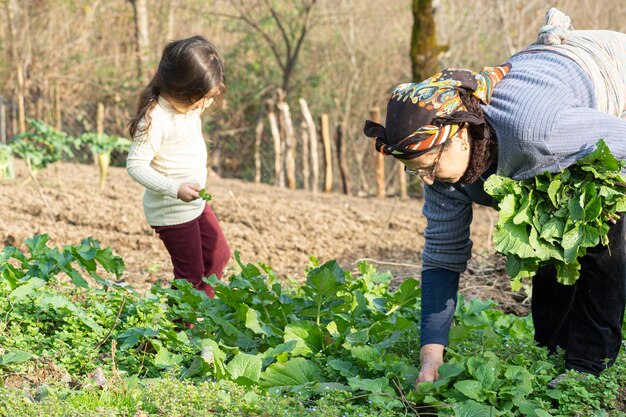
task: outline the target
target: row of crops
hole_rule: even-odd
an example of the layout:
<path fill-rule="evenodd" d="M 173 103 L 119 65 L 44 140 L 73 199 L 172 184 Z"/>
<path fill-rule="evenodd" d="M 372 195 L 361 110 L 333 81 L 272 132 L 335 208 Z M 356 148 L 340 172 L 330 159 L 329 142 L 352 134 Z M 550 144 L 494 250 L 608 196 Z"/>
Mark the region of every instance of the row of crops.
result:
<path fill-rule="evenodd" d="M 0 415 L 13 415 L 19 407 L 55 410 L 79 397 L 129 396 L 118 415 L 269 415 L 323 415 L 526 416 L 623 416 L 626 361 L 620 356 L 615 366 L 598 377 L 571 378 L 552 390 L 546 383 L 563 370 L 562 354 L 552 357 L 534 344 L 531 319 L 502 313 L 489 301 L 459 299 L 446 362 L 441 368 L 439 381 L 413 386 L 419 370 L 419 336 L 420 292 L 418 280 L 406 279 L 396 290 L 389 290 L 392 276 L 362 262 L 355 271 L 344 270 L 334 261 L 321 264 L 313 258 L 301 279 L 281 283 L 269 265 L 245 264 L 237 254 L 240 271 L 222 283 L 211 276 L 205 280 L 215 286 L 216 298 L 210 299 L 184 281 L 175 281 L 173 287 L 156 285 L 146 294 L 116 282 L 125 269 L 123 260 L 91 238 L 61 248 L 51 247 L 48 235 L 37 235 L 24 241 L 24 250 L 7 246 L 0 254 L 0 310 L 0 379 L 6 388 L 0 388 Z M 64 373 L 61 385 L 42 389 L 42 383 L 12 388 L 10 382 L 51 367 Z M 190 409 L 166 408 L 173 394 L 196 399 Z M 199 400 L 198 390 L 216 394 Z M 281 411 L 271 411 L 272 404 L 283 404 Z"/>
<path fill-rule="evenodd" d="M 61 160 L 73 160 L 77 159 L 75 154 L 87 149 L 91 152 L 99 168 L 100 178 L 100 187 L 104 189 L 107 172 L 111 159 L 111 154 L 116 151 L 123 152 L 129 149 L 131 143 L 128 139 L 103 133 L 87 132 L 77 137 L 73 137 L 64 132 L 57 130 L 40 120 L 30 119 L 28 123 L 28 128 L 26 132 L 16 135 L 7 146 L 0 143 L 0 179 L 14 180 L 13 157 L 18 157 L 24 160 L 29 170 L 30 179 L 36 181 L 37 173 L 49 165 Z"/>

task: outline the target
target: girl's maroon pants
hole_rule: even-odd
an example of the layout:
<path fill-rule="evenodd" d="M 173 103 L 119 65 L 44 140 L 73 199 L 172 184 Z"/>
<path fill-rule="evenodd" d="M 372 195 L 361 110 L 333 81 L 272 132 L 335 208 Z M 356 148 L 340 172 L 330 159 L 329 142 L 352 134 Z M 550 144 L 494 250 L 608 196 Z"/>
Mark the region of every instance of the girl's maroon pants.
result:
<path fill-rule="evenodd" d="M 230 248 L 222 231 L 217 218 L 210 207 L 206 205 L 202 214 L 195 219 L 182 224 L 166 226 L 152 226 L 161 239 L 170 255 L 173 266 L 173 272 L 176 279 L 187 279 L 196 289 L 204 291 L 210 297 L 214 296 L 213 288 L 208 284 L 203 282 L 202 278 L 214 274 L 221 279 L 231 254 Z"/>

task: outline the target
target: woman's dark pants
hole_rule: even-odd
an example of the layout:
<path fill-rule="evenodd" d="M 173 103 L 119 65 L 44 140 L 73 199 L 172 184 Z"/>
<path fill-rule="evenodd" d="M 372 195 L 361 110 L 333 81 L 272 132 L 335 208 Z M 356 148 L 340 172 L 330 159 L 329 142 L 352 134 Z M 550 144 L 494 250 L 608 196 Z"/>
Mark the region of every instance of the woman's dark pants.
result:
<path fill-rule="evenodd" d="M 532 313 L 535 330 L 535 340 L 542 346 L 546 347 L 553 353 L 558 346 L 566 350 L 566 368 L 597 375 L 603 370 L 613 365 L 621 347 L 621 333 L 626 301 L 626 230 L 623 214 L 619 221 L 609 229 L 609 247 L 599 245 L 588 249 L 586 255 L 579 259 L 581 266 L 580 279 L 573 285 L 564 285 L 556 282 L 556 271 L 554 267 L 543 267 L 533 279 L 532 302 Z"/>

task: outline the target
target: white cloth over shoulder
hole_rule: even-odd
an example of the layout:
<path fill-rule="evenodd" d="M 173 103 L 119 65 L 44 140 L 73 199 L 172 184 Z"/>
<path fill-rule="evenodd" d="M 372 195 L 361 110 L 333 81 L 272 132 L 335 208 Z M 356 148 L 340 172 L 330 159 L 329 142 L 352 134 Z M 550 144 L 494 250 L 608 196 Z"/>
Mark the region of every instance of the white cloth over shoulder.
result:
<path fill-rule="evenodd" d="M 586 72 L 590 76 L 595 88 L 598 106 L 598 110 L 619 117 L 626 117 L 626 34 L 605 30 L 574 30 L 570 18 L 556 8 L 552 8 L 547 12 L 545 24 L 540 30 L 536 42 L 524 51 L 550 50 L 567 56 L 577 62 Z"/>

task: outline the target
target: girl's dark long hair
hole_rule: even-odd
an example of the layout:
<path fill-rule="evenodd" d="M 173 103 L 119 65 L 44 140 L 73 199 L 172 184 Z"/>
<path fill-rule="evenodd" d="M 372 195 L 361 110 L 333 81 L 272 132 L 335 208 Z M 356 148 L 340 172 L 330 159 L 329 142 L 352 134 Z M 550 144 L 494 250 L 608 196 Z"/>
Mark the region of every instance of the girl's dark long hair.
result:
<path fill-rule="evenodd" d="M 192 104 L 203 98 L 213 98 L 215 108 L 220 108 L 225 90 L 225 80 L 222 56 L 214 45 L 201 36 L 194 36 L 184 39 L 170 42 L 164 49 L 156 72 L 153 78 L 140 94 L 137 112 L 129 124 L 130 137 L 134 139 L 146 132 L 150 123 L 149 112 L 156 104 L 158 96 L 162 94 L 183 104 Z"/>
<path fill-rule="evenodd" d="M 471 143 L 471 154 L 468 168 L 459 182 L 466 184 L 470 184 L 474 182 L 493 164 L 497 162 L 498 154 L 497 138 L 495 133 L 484 116 L 482 108 L 478 99 L 469 93 L 461 96 L 462 101 L 468 111 L 477 115 L 480 119 L 484 120 L 484 124 L 476 125 L 467 124 L 468 133 Z"/>

